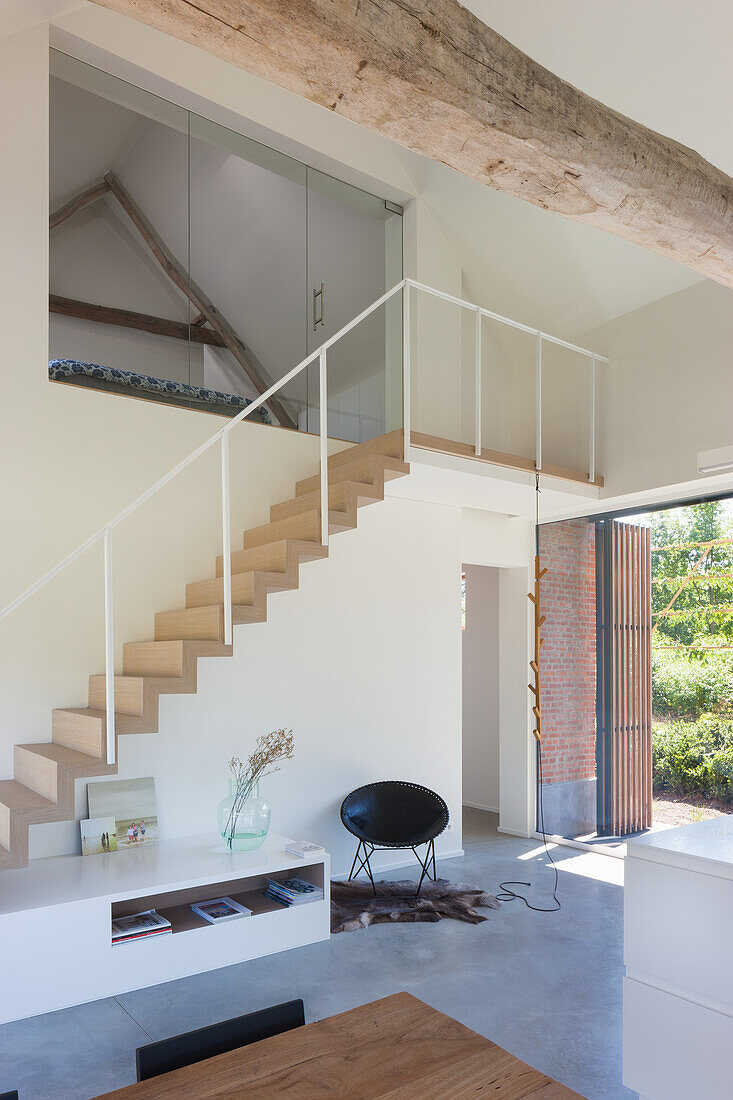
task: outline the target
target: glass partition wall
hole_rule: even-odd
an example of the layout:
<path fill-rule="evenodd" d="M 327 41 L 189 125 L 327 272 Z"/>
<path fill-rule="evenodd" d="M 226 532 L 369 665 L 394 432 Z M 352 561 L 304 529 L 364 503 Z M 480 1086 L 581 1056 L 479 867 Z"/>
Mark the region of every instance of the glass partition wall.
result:
<path fill-rule="evenodd" d="M 52 50 L 50 100 L 50 377 L 55 380 L 226 415 L 234 414 L 402 278 L 402 216 L 399 208 L 236 132 L 58 52 Z M 401 424 L 401 311 L 398 297 L 377 312 L 329 354 L 329 435 L 360 442 Z M 263 410 L 262 420 L 305 431 L 318 431 L 318 369 L 315 363 Z"/>

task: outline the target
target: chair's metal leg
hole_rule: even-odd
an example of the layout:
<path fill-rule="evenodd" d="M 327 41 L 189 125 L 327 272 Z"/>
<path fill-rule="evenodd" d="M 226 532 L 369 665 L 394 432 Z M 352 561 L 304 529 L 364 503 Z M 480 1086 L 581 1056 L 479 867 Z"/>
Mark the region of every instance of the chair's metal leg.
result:
<path fill-rule="evenodd" d="M 432 877 L 433 881 L 437 881 L 437 872 L 436 867 L 435 854 L 434 839 L 430 839 L 430 851 L 432 859 L 432 871 L 433 869 Z"/>
<path fill-rule="evenodd" d="M 374 845 L 367 845 L 367 842 L 360 840 L 349 875 L 348 881 L 358 877 L 361 871 L 365 870 L 372 886 L 374 896 L 376 897 L 376 889 L 370 863 L 370 857 L 374 850 Z M 363 846 L 363 855 L 361 854 Z"/>
<path fill-rule="evenodd" d="M 347 881 L 351 881 L 354 876 L 354 872 L 361 848 L 362 843 L 360 839 Z"/>
<path fill-rule="evenodd" d="M 376 888 L 370 864 L 370 857 L 374 850 L 374 846 L 370 846 L 372 851 L 368 852 L 366 843 L 364 846 L 366 854 L 366 859 L 365 861 L 366 869 L 372 886 L 374 898 L 377 896 Z"/>
<path fill-rule="evenodd" d="M 423 872 L 420 876 L 420 880 L 417 884 L 417 895 L 419 895 L 420 889 L 423 885 L 423 880 L 427 874 L 430 879 L 430 851 L 433 851 L 433 880 L 435 883 L 435 847 L 433 847 L 433 840 L 429 840 L 427 850 L 425 854 L 425 860 L 420 859 L 415 848 L 413 848 L 417 862 L 423 868 Z"/>

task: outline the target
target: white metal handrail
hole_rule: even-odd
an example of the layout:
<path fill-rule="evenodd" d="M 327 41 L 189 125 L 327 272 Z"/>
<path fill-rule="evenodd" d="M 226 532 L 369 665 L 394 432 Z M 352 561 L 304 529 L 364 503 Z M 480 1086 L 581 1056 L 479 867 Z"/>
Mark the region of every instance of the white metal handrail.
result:
<path fill-rule="evenodd" d="M 403 418 L 406 458 L 410 449 L 411 401 L 411 290 L 425 293 L 476 313 L 476 405 L 475 442 L 476 454 L 481 454 L 481 319 L 485 317 L 535 336 L 537 340 L 537 469 L 541 469 L 541 354 L 543 342 L 549 342 L 591 359 L 593 370 L 591 377 L 591 415 L 590 480 L 594 480 L 595 432 L 595 362 L 608 362 L 607 358 L 410 278 L 404 278 L 324 342 L 170 470 L 55 566 L 0 611 L 1 622 L 99 541 L 103 542 L 104 576 L 106 720 L 107 762 L 113 765 L 116 754 L 115 731 L 114 629 L 112 532 L 122 522 L 218 442 L 221 448 L 221 492 L 224 620 L 224 643 L 231 646 L 233 638 L 231 587 L 231 515 L 229 449 L 229 433 L 312 363 L 319 361 L 319 402 L 321 543 L 328 547 L 329 539 L 327 401 L 327 354 L 329 349 L 379 308 L 401 291 L 403 306 Z"/>
<path fill-rule="evenodd" d="M 409 297 L 410 287 L 446 301 L 459 307 L 476 313 L 475 362 L 475 454 L 480 456 L 482 449 L 482 381 L 481 318 L 487 318 L 534 336 L 536 340 L 536 442 L 535 467 L 539 473 L 542 468 L 542 349 L 544 343 L 549 343 L 590 359 L 589 462 L 589 483 L 595 481 L 595 367 L 597 362 L 609 362 L 608 358 L 583 347 L 579 346 L 470 302 L 411 279 L 405 279 L 405 298 Z M 405 430 L 407 436 L 409 420 L 405 417 Z"/>

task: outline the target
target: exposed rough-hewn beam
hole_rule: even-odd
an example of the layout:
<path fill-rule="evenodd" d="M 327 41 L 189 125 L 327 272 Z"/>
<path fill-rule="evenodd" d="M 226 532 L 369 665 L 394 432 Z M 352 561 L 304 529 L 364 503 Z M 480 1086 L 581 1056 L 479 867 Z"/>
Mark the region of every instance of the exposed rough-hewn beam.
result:
<path fill-rule="evenodd" d="M 669 257 L 729 286 L 733 286 L 733 180 L 693 151 L 650 130 L 590 98 L 527 57 L 453 0 L 187 0 L 94 0 L 218 56 L 485 183 L 553 211 L 613 233 Z"/>
<path fill-rule="evenodd" d="M 113 326 L 131 328 L 157 335 L 191 341 L 218 347 L 226 347 L 225 342 L 219 334 L 208 329 L 192 324 L 162 318 L 134 311 L 90 303 L 51 294 L 49 298 L 49 312 L 57 314 Z"/>
<path fill-rule="evenodd" d="M 80 209 L 96 201 L 110 190 L 108 184 L 103 180 L 78 194 L 57 210 L 49 215 L 49 229 L 53 229 Z"/>

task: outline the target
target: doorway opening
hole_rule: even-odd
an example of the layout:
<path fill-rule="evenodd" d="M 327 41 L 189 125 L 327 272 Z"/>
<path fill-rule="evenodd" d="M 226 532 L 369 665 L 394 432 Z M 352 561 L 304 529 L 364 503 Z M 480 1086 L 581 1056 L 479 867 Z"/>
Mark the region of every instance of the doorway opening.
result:
<path fill-rule="evenodd" d="M 462 573 L 462 717 L 463 745 L 463 805 L 475 809 L 499 814 L 500 665 L 499 618 L 500 568 L 465 564 Z"/>

